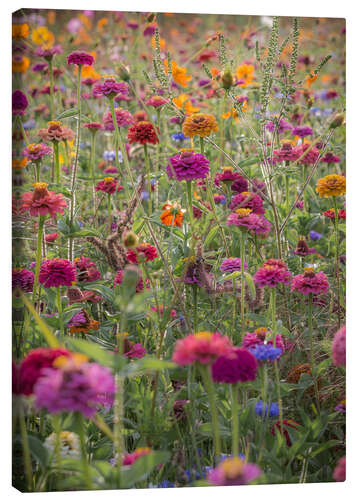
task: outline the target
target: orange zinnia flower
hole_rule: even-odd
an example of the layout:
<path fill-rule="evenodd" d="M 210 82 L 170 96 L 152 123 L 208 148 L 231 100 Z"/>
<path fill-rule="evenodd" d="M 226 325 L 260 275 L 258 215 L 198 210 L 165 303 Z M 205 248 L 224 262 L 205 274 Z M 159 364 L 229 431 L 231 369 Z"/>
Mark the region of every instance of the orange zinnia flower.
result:
<path fill-rule="evenodd" d="M 183 220 L 184 216 L 184 212 L 181 209 L 180 205 L 176 202 L 172 204 L 168 203 L 162 207 L 163 211 L 160 217 L 162 224 L 169 226 L 175 226 L 182 227 Z"/>
<path fill-rule="evenodd" d="M 320 197 L 340 196 L 346 193 L 346 177 L 336 174 L 332 174 L 318 180 L 316 188 L 316 192 L 319 193 Z"/>
<path fill-rule="evenodd" d="M 241 87 L 245 87 L 253 82 L 255 78 L 254 73 L 254 65 L 250 64 L 242 64 L 237 68 L 236 75 L 237 78 L 244 81 L 244 83 L 240 84 Z"/>
<path fill-rule="evenodd" d="M 27 24 L 13 24 L 12 27 L 12 37 L 15 38 L 27 38 L 29 34 L 29 28 Z"/>
<path fill-rule="evenodd" d="M 197 113 L 187 117 L 184 122 L 182 128 L 183 132 L 187 137 L 192 138 L 197 135 L 201 137 L 205 137 L 211 134 L 211 132 L 218 132 L 218 125 L 216 119 L 213 115 L 201 113 Z"/>
<path fill-rule="evenodd" d="M 183 67 L 179 67 L 175 61 L 171 61 L 172 72 L 172 76 L 175 82 L 179 84 L 183 87 L 187 87 L 188 86 L 187 82 L 191 80 L 192 76 L 185 74 L 187 73 L 187 69 Z M 166 71 L 167 74 L 168 72 L 168 61 L 166 60 L 165 59 L 164 64 Z"/>
<path fill-rule="evenodd" d="M 191 101 L 188 95 L 186 94 L 181 94 L 176 98 L 172 100 L 177 107 L 181 109 L 184 108 L 185 113 L 188 115 L 199 111 L 199 108 L 192 105 Z"/>
<path fill-rule="evenodd" d="M 12 60 L 12 71 L 15 73 L 25 73 L 30 65 L 30 61 L 27 57 L 19 56 L 15 56 Z"/>

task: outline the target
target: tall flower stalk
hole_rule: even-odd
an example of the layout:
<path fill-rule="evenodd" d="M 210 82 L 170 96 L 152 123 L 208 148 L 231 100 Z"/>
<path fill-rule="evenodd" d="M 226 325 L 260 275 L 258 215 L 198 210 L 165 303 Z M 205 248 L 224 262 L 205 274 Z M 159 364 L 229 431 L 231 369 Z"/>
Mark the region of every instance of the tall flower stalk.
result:
<path fill-rule="evenodd" d="M 200 364 L 199 366 L 205 389 L 206 389 L 210 407 L 211 413 L 212 432 L 214 445 L 214 452 L 217 463 L 220 459 L 221 451 L 221 445 L 217 407 L 216 405 L 214 385 L 211 377 L 210 370 L 209 366 Z"/>
<path fill-rule="evenodd" d="M 44 227 L 45 219 L 47 217 L 39 215 L 39 218 L 37 238 L 37 243 L 36 260 L 34 280 L 32 299 L 34 303 L 36 299 L 37 288 L 39 276 L 40 268 L 42 253 L 42 243 Z"/>

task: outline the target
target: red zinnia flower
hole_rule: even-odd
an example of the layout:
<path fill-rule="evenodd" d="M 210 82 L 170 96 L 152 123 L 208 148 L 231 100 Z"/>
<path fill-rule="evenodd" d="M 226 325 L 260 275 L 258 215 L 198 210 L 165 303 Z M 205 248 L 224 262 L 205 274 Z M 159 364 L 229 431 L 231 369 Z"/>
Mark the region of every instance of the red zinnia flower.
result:
<path fill-rule="evenodd" d="M 22 210 L 29 211 L 31 216 L 43 215 L 49 215 L 54 218 L 58 214 L 63 214 L 67 204 L 61 193 L 56 194 L 55 192 L 47 190 L 48 183 L 40 182 L 34 184 L 35 192 L 28 192 L 23 194 L 22 199 Z"/>
<path fill-rule="evenodd" d="M 130 144 L 135 143 L 139 143 L 143 145 L 149 143 L 153 144 L 157 144 L 159 141 L 158 137 L 153 126 L 150 122 L 144 121 L 140 121 L 131 127 L 128 132 L 128 138 Z"/>

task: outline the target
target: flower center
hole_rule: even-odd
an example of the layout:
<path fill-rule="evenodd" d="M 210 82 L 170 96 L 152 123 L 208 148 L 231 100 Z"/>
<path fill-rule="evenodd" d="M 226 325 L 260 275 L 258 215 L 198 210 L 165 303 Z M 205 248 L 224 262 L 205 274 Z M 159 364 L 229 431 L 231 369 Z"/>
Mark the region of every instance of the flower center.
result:
<path fill-rule="evenodd" d="M 113 177 L 105 177 L 104 180 L 105 184 L 109 184 L 113 183 L 114 179 Z"/>
<path fill-rule="evenodd" d="M 252 211 L 252 209 L 246 208 L 240 208 L 236 210 L 235 211 L 239 218 L 243 218 L 249 216 Z"/>

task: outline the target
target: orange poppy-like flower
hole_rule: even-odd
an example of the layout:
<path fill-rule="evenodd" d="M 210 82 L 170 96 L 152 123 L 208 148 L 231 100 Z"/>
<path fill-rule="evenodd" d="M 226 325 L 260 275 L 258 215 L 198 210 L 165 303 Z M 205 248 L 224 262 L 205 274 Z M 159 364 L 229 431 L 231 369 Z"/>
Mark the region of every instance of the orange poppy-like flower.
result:
<path fill-rule="evenodd" d="M 220 74 L 220 70 L 218 68 L 212 67 L 210 70 L 211 74 L 213 79 L 219 75 Z"/>
<path fill-rule="evenodd" d="M 86 79 L 99 80 L 101 77 L 101 75 L 91 66 L 84 65 L 82 66 L 81 75 L 83 79 Z"/>
<path fill-rule="evenodd" d="M 160 49 L 160 50 L 164 50 L 166 46 L 166 43 L 164 39 L 160 37 L 159 43 Z M 155 38 L 153 35 L 151 42 L 152 40 L 152 48 L 155 49 L 156 47 L 156 43 Z"/>
<path fill-rule="evenodd" d="M 344 176 L 336 174 L 332 174 L 318 180 L 316 188 L 316 192 L 319 193 L 320 197 L 340 196 L 346 193 L 346 179 Z"/>
<path fill-rule="evenodd" d="M 195 113 L 199 111 L 199 108 L 192 105 L 191 101 L 188 95 L 186 94 L 180 94 L 177 98 L 173 98 L 172 100 L 175 105 L 179 108 L 181 109 L 183 108 L 185 112 L 186 115 L 191 115 L 189 114 Z"/>
<path fill-rule="evenodd" d="M 105 17 L 101 18 L 100 18 L 97 23 L 97 28 L 100 33 L 104 32 L 105 25 L 106 27 L 108 23 L 108 19 Z"/>
<path fill-rule="evenodd" d="M 24 24 L 13 24 L 12 27 L 12 37 L 18 39 L 23 38 L 27 38 L 29 34 L 29 27 L 26 23 Z"/>
<path fill-rule="evenodd" d="M 183 67 L 179 67 L 175 61 L 171 61 L 172 72 L 172 76 L 174 81 L 179 84 L 183 87 L 187 87 L 188 85 L 187 81 L 188 83 L 192 78 L 192 76 L 188 75 L 187 74 L 187 69 Z M 167 74 L 168 72 L 168 61 L 164 59 L 164 64 L 166 72 Z"/>
<path fill-rule="evenodd" d="M 307 87 L 309 88 L 312 84 L 318 77 L 318 76 L 319 75 L 315 74 L 311 76 L 310 75 L 306 77 L 306 78 L 305 82 Z"/>
<path fill-rule="evenodd" d="M 32 31 L 32 41 L 37 45 L 45 45 L 51 48 L 55 40 L 55 38 L 52 32 L 48 30 L 49 29 L 45 26 L 39 26 L 39 27 Z"/>
<path fill-rule="evenodd" d="M 216 119 L 213 115 L 202 113 L 197 113 L 191 115 L 186 118 L 183 124 L 182 128 L 183 132 L 187 137 L 192 138 L 197 135 L 201 137 L 205 137 L 209 135 L 213 132 L 218 132 L 218 125 Z"/>
<path fill-rule="evenodd" d="M 243 83 L 240 84 L 241 87 L 245 87 L 253 83 L 254 79 L 255 79 L 254 72 L 254 65 L 250 64 L 242 64 L 237 68 L 236 72 L 236 76 L 239 80 L 243 80 Z"/>
<path fill-rule="evenodd" d="M 25 158 L 17 158 L 19 159 L 14 158 L 12 161 L 12 168 L 15 170 L 20 170 L 26 167 L 28 161 L 27 157 L 23 157 Z"/>
<path fill-rule="evenodd" d="M 182 211 L 180 205 L 176 202 L 172 203 L 174 204 L 168 203 L 162 207 L 163 211 L 160 217 L 162 224 L 169 226 L 175 226 L 182 227 L 183 220 L 184 216 L 184 211 Z"/>
<path fill-rule="evenodd" d="M 98 330 L 99 328 L 99 322 L 95 320 L 89 320 L 88 324 L 84 326 L 77 326 L 79 327 L 74 326 L 70 327 L 69 332 L 69 333 L 73 334 L 74 333 L 89 333 L 89 331 L 94 330 Z"/>
<path fill-rule="evenodd" d="M 13 73 L 26 73 L 26 72 L 30 65 L 30 59 L 24 56 L 14 56 L 12 60 L 12 69 Z"/>

